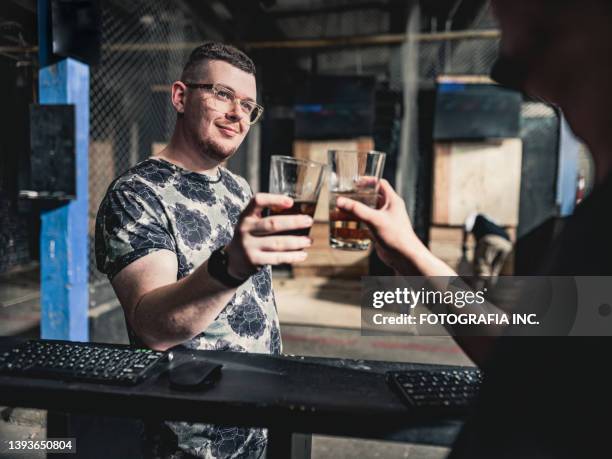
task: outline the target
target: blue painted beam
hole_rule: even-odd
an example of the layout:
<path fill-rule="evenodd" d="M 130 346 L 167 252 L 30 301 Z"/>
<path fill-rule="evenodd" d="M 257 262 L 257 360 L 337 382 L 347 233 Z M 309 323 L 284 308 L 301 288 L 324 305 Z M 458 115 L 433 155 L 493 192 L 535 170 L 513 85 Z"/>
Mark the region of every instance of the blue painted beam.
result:
<path fill-rule="evenodd" d="M 41 250 L 41 338 L 80 341 L 88 341 L 88 173 L 89 115 L 89 66 L 72 59 L 65 59 L 39 70 L 39 104 L 71 104 L 75 105 L 76 159 L 76 179 L 77 199 L 57 208 L 43 212 L 40 238 Z"/>

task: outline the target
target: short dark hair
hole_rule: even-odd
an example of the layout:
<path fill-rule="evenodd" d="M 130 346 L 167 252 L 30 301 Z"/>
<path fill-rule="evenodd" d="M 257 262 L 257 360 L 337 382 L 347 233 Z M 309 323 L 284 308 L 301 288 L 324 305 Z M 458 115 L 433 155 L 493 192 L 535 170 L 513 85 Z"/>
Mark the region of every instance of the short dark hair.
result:
<path fill-rule="evenodd" d="M 207 42 L 193 49 L 184 67 L 181 76 L 181 80 L 194 80 L 196 77 L 195 73 L 201 64 L 214 60 L 218 60 L 226 62 L 241 70 L 253 75 L 256 74 L 255 65 L 251 59 L 243 52 L 233 46 L 217 42 Z"/>

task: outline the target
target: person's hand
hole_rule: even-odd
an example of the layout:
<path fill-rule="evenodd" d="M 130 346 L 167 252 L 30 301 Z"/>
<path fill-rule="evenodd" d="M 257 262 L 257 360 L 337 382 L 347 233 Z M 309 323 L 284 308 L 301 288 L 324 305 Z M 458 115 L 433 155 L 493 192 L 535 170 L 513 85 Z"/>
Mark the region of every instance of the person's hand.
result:
<path fill-rule="evenodd" d="M 307 255 L 304 249 L 310 246 L 312 242 L 308 236 L 274 235 L 274 233 L 311 227 L 313 219 L 306 215 L 282 215 L 263 217 L 262 212 L 264 208 L 272 207 L 284 209 L 289 208 L 293 205 L 293 200 L 289 197 L 281 195 L 264 193 L 257 193 L 242 213 L 240 217 L 232 240 L 226 248 L 228 255 L 228 274 L 238 279 L 244 279 L 255 273 L 263 265 L 293 264 L 304 261 Z"/>
<path fill-rule="evenodd" d="M 406 264 L 410 263 L 412 255 L 424 247 L 414 232 L 411 222 L 406 210 L 405 202 L 393 189 L 387 180 L 382 179 L 379 186 L 379 207 L 375 209 L 357 201 L 343 197 L 337 197 L 336 206 L 343 211 L 352 215 L 366 224 L 372 233 L 375 248 L 382 261 L 397 271 L 406 271 Z"/>

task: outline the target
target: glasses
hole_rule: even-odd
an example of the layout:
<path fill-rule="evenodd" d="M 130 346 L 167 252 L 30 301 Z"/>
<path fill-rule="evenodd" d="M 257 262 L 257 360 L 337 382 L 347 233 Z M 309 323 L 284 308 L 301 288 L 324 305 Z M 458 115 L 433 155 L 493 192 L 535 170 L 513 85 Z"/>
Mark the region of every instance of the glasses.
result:
<path fill-rule="evenodd" d="M 213 93 L 215 102 L 217 103 L 217 109 L 222 110 L 227 112 L 233 108 L 238 100 L 240 111 L 247 116 L 248 123 L 251 125 L 256 123 L 260 118 L 263 113 L 263 107 L 251 100 L 247 100 L 238 98 L 233 90 L 220 84 L 210 84 L 188 83 L 184 83 L 188 88 L 209 90 Z"/>
<path fill-rule="evenodd" d="M 378 184 L 381 179 L 386 155 L 382 152 L 372 151 L 353 151 L 331 150 L 327 153 L 331 171 L 330 178 L 330 211 L 329 215 L 330 229 L 330 247 L 347 250 L 368 250 L 371 240 L 371 235 L 367 226 L 335 206 L 337 198 L 344 196 L 360 202 L 372 208 L 376 208 L 378 197 Z"/>
<path fill-rule="evenodd" d="M 288 215 L 303 214 L 314 217 L 318 199 L 327 171 L 327 165 L 308 160 L 299 159 L 292 157 L 276 155 L 271 155 L 269 188 L 271 193 L 289 196 L 295 201 L 291 209 L 270 207 L 270 215 Z M 305 236 L 309 235 L 310 228 L 306 228 L 277 233 L 279 235 L 300 235 Z"/>

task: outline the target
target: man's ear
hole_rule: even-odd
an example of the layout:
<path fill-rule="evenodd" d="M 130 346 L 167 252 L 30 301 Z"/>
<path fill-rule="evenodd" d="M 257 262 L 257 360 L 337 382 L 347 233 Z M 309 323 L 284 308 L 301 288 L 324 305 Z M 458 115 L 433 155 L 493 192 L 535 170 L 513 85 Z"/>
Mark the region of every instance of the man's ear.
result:
<path fill-rule="evenodd" d="M 176 81 L 172 84 L 171 91 L 171 100 L 174 107 L 176 111 L 180 114 L 184 113 L 186 92 L 186 87 L 184 83 L 180 81 Z"/>

